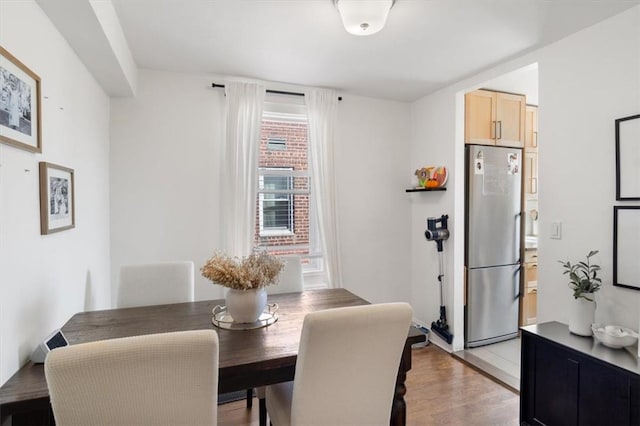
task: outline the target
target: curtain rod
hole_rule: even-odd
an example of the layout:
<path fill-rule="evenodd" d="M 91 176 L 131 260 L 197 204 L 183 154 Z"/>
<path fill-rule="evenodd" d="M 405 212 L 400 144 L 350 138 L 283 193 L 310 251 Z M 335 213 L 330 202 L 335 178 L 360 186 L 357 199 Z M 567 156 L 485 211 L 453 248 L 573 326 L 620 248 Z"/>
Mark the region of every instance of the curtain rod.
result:
<path fill-rule="evenodd" d="M 275 90 L 266 90 L 267 93 L 277 94 L 282 95 L 301 96 L 305 96 L 304 93 Z M 212 88 L 216 88 L 216 87 L 220 88 L 224 88 L 226 86 L 222 84 L 220 84 L 212 83 Z M 342 101 L 342 97 L 340 96 L 339 95 L 338 100 L 338 101 Z"/>

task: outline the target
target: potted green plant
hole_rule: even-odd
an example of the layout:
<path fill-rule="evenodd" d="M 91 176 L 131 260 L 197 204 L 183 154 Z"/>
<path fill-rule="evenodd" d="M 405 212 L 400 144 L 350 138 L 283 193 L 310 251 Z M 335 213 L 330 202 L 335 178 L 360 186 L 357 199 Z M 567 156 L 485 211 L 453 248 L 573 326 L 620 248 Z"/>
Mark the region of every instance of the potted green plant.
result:
<path fill-rule="evenodd" d="M 591 326 L 595 320 L 595 312 L 596 306 L 594 293 L 598 291 L 602 284 L 601 278 L 598 277 L 598 273 L 601 269 L 599 265 L 591 263 L 591 258 L 599 252 L 596 250 L 588 253 L 586 257 L 586 262 L 582 261 L 573 264 L 569 261 L 559 261 L 565 270 L 562 274 L 570 276 L 568 286 L 573 292 L 574 302 L 571 306 L 569 324 L 569 330 L 575 334 L 585 336 L 592 336 L 592 331 Z"/>

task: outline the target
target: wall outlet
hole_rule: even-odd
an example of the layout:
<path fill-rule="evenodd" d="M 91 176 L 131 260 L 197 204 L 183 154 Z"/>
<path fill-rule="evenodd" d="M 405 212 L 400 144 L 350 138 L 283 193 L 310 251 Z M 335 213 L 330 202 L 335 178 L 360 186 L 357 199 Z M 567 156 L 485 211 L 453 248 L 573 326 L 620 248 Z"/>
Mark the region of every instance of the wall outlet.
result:
<path fill-rule="evenodd" d="M 553 222 L 552 221 L 551 226 L 550 238 L 559 240 L 562 239 L 562 223 L 560 222 Z"/>

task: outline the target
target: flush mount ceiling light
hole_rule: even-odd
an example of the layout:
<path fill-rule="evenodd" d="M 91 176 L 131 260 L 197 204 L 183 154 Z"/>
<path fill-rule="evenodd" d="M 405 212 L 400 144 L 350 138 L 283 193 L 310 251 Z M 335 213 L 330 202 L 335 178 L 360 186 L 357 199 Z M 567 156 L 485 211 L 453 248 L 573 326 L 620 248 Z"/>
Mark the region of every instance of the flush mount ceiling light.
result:
<path fill-rule="evenodd" d="M 334 0 L 334 4 L 339 11 L 346 31 L 354 35 L 362 36 L 375 34 L 384 27 L 389 11 L 396 0 Z"/>

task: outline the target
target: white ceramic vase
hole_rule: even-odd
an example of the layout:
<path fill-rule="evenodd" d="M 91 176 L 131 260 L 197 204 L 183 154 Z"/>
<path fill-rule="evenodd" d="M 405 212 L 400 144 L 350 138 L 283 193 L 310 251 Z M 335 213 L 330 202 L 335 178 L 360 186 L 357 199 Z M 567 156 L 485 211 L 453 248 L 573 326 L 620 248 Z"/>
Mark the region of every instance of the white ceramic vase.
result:
<path fill-rule="evenodd" d="M 260 316 L 263 312 L 266 306 L 267 300 L 267 294 L 265 288 L 258 289 L 238 290 L 234 289 L 230 289 L 227 293 L 225 300 L 227 311 L 236 323 L 252 323 L 258 320 Z"/>
<path fill-rule="evenodd" d="M 582 297 L 573 300 L 570 310 L 569 329 L 571 333 L 582 336 L 592 336 L 592 325 L 595 321 L 595 312 L 596 306 L 594 293 L 584 293 L 585 296 L 592 301 L 587 300 Z"/>

